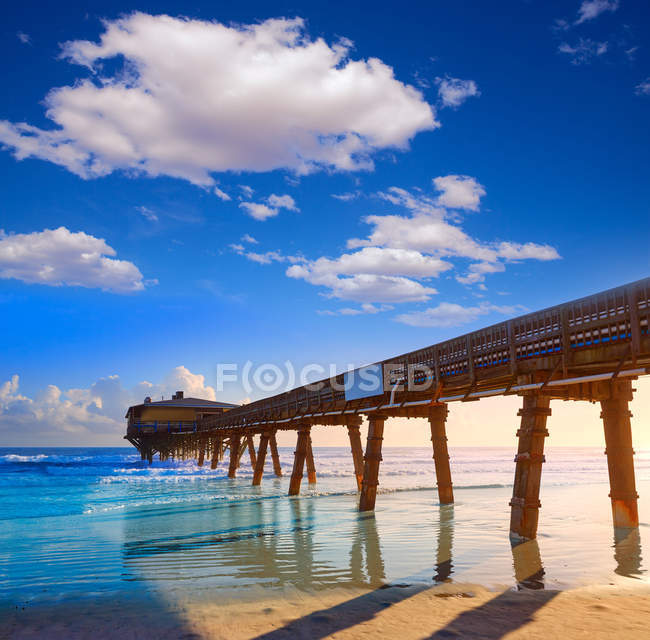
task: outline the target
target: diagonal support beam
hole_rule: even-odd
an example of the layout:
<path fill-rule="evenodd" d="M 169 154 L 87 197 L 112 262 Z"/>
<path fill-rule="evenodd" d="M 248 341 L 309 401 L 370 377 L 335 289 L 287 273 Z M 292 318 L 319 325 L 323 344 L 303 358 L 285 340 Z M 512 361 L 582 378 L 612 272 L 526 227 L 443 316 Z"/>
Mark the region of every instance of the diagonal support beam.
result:
<path fill-rule="evenodd" d="M 273 465 L 274 473 L 276 477 L 282 477 L 282 469 L 277 446 L 276 435 L 274 431 L 271 435 L 269 443 L 270 445 Z"/>

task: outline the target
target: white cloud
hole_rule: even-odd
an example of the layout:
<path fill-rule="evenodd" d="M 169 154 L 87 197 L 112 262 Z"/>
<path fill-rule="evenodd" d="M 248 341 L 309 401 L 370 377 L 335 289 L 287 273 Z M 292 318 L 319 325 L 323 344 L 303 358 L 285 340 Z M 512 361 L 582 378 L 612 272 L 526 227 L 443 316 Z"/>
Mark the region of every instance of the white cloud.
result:
<path fill-rule="evenodd" d="M 481 197 L 485 196 L 486 192 L 484 187 L 473 178 L 469 176 L 455 175 L 449 175 L 447 176 L 434 178 L 433 181 L 435 188 L 442 193 L 437 199 L 437 204 L 444 207 L 478 211 Z"/>
<path fill-rule="evenodd" d="M 215 187 L 214 172 L 290 170 L 299 175 L 325 168 L 346 171 L 373 168 L 372 154 L 381 149 L 405 149 L 418 132 L 439 127 L 434 111 L 417 89 L 396 79 L 392 68 L 377 58 L 353 61 L 349 56 L 352 43 L 343 39 L 330 45 L 321 38 L 311 40 L 301 19 L 272 19 L 250 25 L 228 26 L 219 23 L 138 12 L 106 23 L 99 43 L 77 40 L 64 44 L 63 57 L 90 70 L 91 78 L 79 78 L 73 85 L 51 89 L 46 98 L 46 116 L 56 125 L 47 131 L 24 123 L 1 122 L 0 141 L 13 149 L 17 159 L 35 157 L 59 164 L 83 178 L 102 176 L 118 170 L 155 176 L 164 175 L 184 179 L 201 186 Z M 107 60 L 119 63 L 112 73 L 103 64 Z"/>
<path fill-rule="evenodd" d="M 481 262 L 479 263 L 474 263 L 469 266 L 469 273 L 464 276 L 457 276 L 457 280 L 463 284 L 472 284 L 485 282 L 485 274 L 503 272 L 505 271 L 505 265 L 500 262 Z"/>
<path fill-rule="evenodd" d="M 560 32 L 567 31 L 572 27 L 569 21 L 565 19 L 556 19 L 552 27 L 553 31 Z"/>
<path fill-rule="evenodd" d="M 142 274 L 133 263 L 106 256 L 115 256 L 116 252 L 102 239 L 96 238 L 83 232 L 72 232 L 63 226 L 59 228 L 26 234 L 6 234 L 0 230 L 0 278 L 15 278 L 27 283 L 35 283 L 53 286 L 67 285 L 101 289 L 118 293 L 125 293 L 143 290 L 145 285 Z"/>
<path fill-rule="evenodd" d="M 637 46 L 633 46 L 629 48 L 624 50 L 625 55 L 627 56 L 629 60 L 635 60 L 637 51 L 638 51 L 639 47 Z"/>
<path fill-rule="evenodd" d="M 606 53 L 608 49 L 608 42 L 597 42 L 589 38 L 580 38 L 576 45 L 571 45 L 565 42 L 560 44 L 558 48 L 559 52 L 571 56 L 571 63 L 575 65 L 585 64 L 589 62 L 595 57 L 600 56 Z"/>
<path fill-rule="evenodd" d="M 165 377 L 161 383 L 152 387 L 155 392 L 151 394 L 154 398 L 161 395 L 169 396 L 177 390 L 183 390 L 185 397 L 196 397 L 204 399 L 216 401 L 217 399 L 215 389 L 211 386 L 205 384 L 205 376 L 201 374 L 194 374 L 186 367 L 181 365 L 176 367 L 170 372 Z M 135 401 L 142 402 L 139 398 Z"/>
<path fill-rule="evenodd" d="M 280 196 L 272 194 L 266 199 L 266 203 L 241 202 L 239 206 L 247 212 L 252 217 L 257 220 L 263 221 L 267 219 L 278 215 L 281 208 L 296 212 L 299 211 L 293 198 L 289 195 L 284 195 Z"/>
<path fill-rule="evenodd" d="M 650 95 L 650 76 L 643 81 L 635 87 L 635 93 L 638 95 Z"/>
<path fill-rule="evenodd" d="M 304 279 L 312 284 L 326 287 L 331 290 L 326 297 L 363 302 L 378 302 L 397 303 L 426 301 L 437 292 L 435 288 L 427 287 L 416 281 L 409 278 L 369 274 L 357 274 L 347 277 L 334 274 L 320 275 L 313 274 L 308 266 L 302 265 L 293 265 L 287 269 L 287 276 L 299 279 Z"/>
<path fill-rule="evenodd" d="M 289 195 L 285 195 L 279 196 L 275 194 L 271 194 L 268 198 L 267 201 L 270 206 L 277 208 L 284 208 L 288 210 L 295 211 L 299 211 L 293 198 Z"/>
<path fill-rule="evenodd" d="M 578 17 L 575 23 L 576 25 L 594 19 L 606 11 L 615 12 L 619 7 L 619 0 L 583 0 L 578 11 Z"/>
<path fill-rule="evenodd" d="M 233 198 L 217 186 L 214 189 L 215 196 L 216 195 L 223 201 L 229 201 Z"/>
<path fill-rule="evenodd" d="M 385 304 L 379 305 L 374 305 L 370 303 L 366 303 L 357 308 L 353 308 L 347 307 L 332 311 L 333 310 L 317 310 L 318 315 L 339 316 L 354 316 L 366 314 L 375 314 L 391 310 L 395 307 Z"/>
<path fill-rule="evenodd" d="M 24 44 L 31 44 L 31 37 L 27 34 L 21 31 L 18 31 L 16 35 L 20 42 Z"/>
<path fill-rule="evenodd" d="M 403 303 L 425 301 L 437 292 L 428 281 L 456 267 L 452 259 L 472 260 L 465 275 L 455 275 L 459 282 L 478 286 L 482 289 L 486 274 L 503 272 L 509 262 L 525 260 L 552 260 L 561 258 L 556 249 L 548 245 L 507 241 L 485 242 L 473 238 L 462 229 L 459 210 L 478 210 L 486 189 L 470 176 L 451 175 L 433 179 L 433 183 L 440 193 L 435 197 L 394 187 L 378 194 L 380 198 L 407 211 L 406 215 L 370 215 L 363 220 L 372 227 L 368 237 L 347 239 L 347 247 L 352 251 L 333 258 L 323 256 L 313 260 L 300 257 L 288 257 L 276 252 L 257 254 L 246 253 L 242 245 L 238 253 L 263 264 L 287 261 L 294 263 L 286 270 L 286 275 L 324 289 L 327 297 L 366 303 Z M 327 316 L 341 312 L 326 311 Z"/>
<path fill-rule="evenodd" d="M 247 185 L 239 185 L 239 187 L 246 198 L 252 198 L 254 192 L 253 188 Z"/>
<path fill-rule="evenodd" d="M 230 248 L 238 254 L 245 257 L 250 260 L 259 264 L 267 265 L 276 262 L 287 262 L 291 264 L 294 264 L 305 261 L 302 257 L 297 256 L 285 255 L 278 251 L 268 251 L 264 253 L 260 253 L 248 251 L 244 245 L 240 244 L 229 244 Z"/>
<path fill-rule="evenodd" d="M 216 393 L 213 387 L 205 384 L 205 376 L 191 372 L 185 366 L 178 366 L 168 373 L 160 383 L 154 384 L 144 381 L 130 389 L 126 389 L 116 374 L 98 380 L 86 388 L 74 388 L 62 390 L 52 383 L 31 397 L 19 393 L 19 376 L 15 375 L 0 385 L 0 437 L 5 445 L 33 442 L 36 435 L 43 444 L 58 445 L 78 445 L 84 441 L 99 444 L 123 444 L 122 437 L 126 425 L 124 415 L 128 406 L 142 403 L 145 396 L 151 396 L 154 401 L 164 395 L 168 399 L 176 390 L 183 390 L 186 397 L 196 397 L 216 401 Z"/>
<path fill-rule="evenodd" d="M 280 211 L 276 208 L 270 207 L 263 203 L 241 202 L 239 206 L 243 209 L 253 218 L 260 221 L 264 221 L 269 218 L 277 216 Z"/>
<path fill-rule="evenodd" d="M 491 313 L 510 315 L 522 310 L 520 307 L 506 306 L 498 306 L 487 303 L 482 303 L 477 306 L 464 307 L 454 303 L 442 302 L 438 306 L 419 311 L 397 315 L 396 320 L 401 323 L 416 327 L 449 327 L 472 322 L 481 316 Z"/>
<path fill-rule="evenodd" d="M 435 254 L 441 256 L 457 256 L 489 261 L 498 259 L 498 254 L 494 248 L 474 240 L 458 226 L 425 213 L 410 216 L 390 215 L 373 215 L 365 217 L 365 222 L 374 227 L 367 239 L 350 239 L 347 244 L 349 248 L 377 246 L 419 251 L 426 254 Z"/>
<path fill-rule="evenodd" d="M 438 86 L 438 92 L 441 102 L 444 107 L 458 107 L 470 97 L 477 97 L 481 95 L 476 82 L 472 80 L 465 80 L 445 76 L 444 78 L 440 77 L 436 78 L 436 83 Z"/>
<path fill-rule="evenodd" d="M 442 272 L 452 268 L 451 264 L 433 256 L 426 256 L 417 251 L 391 248 L 367 247 L 354 253 L 344 254 L 333 260 L 325 257 L 288 268 L 287 276 L 304 279 L 312 284 L 329 288 L 331 297 L 367 302 L 406 302 L 426 300 L 438 291 L 430 287 L 426 287 L 409 278 L 423 279 L 436 277 Z"/>
<path fill-rule="evenodd" d="M 255 238 L 248 234 L 244 234 L 241 238 L 241 241 L 244 242 L 251 244 L 258 244 L 258 242 Z"/>
<path fill-rule="evenodd" d="M 555 260 L 560 258 L 556 249 L 548 245 L 541 245 L 529 242 L 524 244 L 509 242 L 502 242 L 498 244 L 498 252 L 499 256 L 507 260 L 513 261 L 529 259 L 533 259 L 543 261 Z"/>
<path fill-rule="evenodd" d="M 306 265 L 312 277 L 319 278 L 331 275 L 353 275 L 359 273 L 382 275 L 395 275 L 422 278 L 437 277 L 440 273 L 452 268 L 452 264 L 432 256 L 426 256 L 415 250 L 375 247 L 366 247 L 354 253 L 343 254 L 336 259 L 322 257 Z"/>
<path fill-rule="evenodd" d="M 142 217 L 143 217 L 150 222 L 158 222 L 159 218 L 152 210 L 145 206 L 138 206 L 136 208 Z"/>
<path fill-rule="evenodd" d="M 270 264 L 273 262 L 285 262 L 289 260 L 289 257 L 283 255 L 279 252 L 275 251 L 269 251 L 264 253 L 248 252 L 244 253 L 245 257 L 254 262 L 261 264 Z"/>
<path fill-rule="evenodd" d="M 359 197 L 360 192 L 356 191 L 354 192 L 350 192 L 339 194 L 331 194 L 331 197 L 341 201 L 348 202 L 353 200 Z"/>

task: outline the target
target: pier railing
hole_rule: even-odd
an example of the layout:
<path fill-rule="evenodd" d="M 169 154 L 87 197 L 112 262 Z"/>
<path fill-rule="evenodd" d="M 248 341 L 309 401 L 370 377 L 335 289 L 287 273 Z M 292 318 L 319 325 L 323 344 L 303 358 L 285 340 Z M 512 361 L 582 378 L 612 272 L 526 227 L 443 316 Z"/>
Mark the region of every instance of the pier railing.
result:
<path fill-rule="evenodd" d="M 633 362 L 650 361 L 650 277 L 636 282 L 515 318 L 464 335 L 374 364 L 384 370 L 384 365 L 390 365 L 392 381 L 406 380 L 410 367 L 418 371 L 413 378 L 419 383 L 429 380 L 431 390 L 444 385 L 446 389 L 484 389 L 508 379 L 514 380 L 518 374 L 560 369 L 566 376 L 569 369 L 573 374 L 612 371 L 623 357 Z M 199 430 L 246 426 L 260 420 L 300 415 L 310 411 L 344 407 L 361 409 L 368 400 L 345 400 L 345 373 L 233 409 L 222 415 L 207 417 L 199 423 Z M 422 397 L 422 392 L 399 396 L 405 402 L 414 397 Z M 375 395 L 387 395 L 384 388 Z"/>
<path fill-rule="evenodd" d="M 141 421 L 130 421 L 128 425 L 128 430 L 131 435 L 147 435 L 161 433 L 186 433 L 197 432 L 197 421 Z"/>

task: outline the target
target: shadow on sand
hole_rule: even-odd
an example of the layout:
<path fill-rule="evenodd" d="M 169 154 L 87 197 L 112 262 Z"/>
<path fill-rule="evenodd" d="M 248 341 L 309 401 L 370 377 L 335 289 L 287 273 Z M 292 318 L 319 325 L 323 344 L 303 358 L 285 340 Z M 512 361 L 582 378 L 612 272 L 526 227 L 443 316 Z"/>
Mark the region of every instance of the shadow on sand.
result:
<path fill-rule="evenodd" d="M 544 573 L 537 541 L 512 542 L 513 564 L 517 587 L 498 595 L 486 603 L 461 614 L 444 627 L 433 634 L 430 638 L 484 638 L 488 640 L 496 640 L 528 623 L 536 612 L 556 596 L 558 591 L 544 591 Z M 316 640 L 353 627 L 374 617 L 389 607 L 421 593 L 437 588 L 429 584 L 405 584 L 391 583 L 330 608 L 317 611 L 292 622 L 281 628 L 258 636 L 255 640 L 277 640 L 295 637 L 305 637 Z M 435 583 L 450 583 L 453 572 L 452 555 L 453 533 L 453 506 L 441 507 L 434 579 Z M 359 517 L 366 541 L 372 541 L 372 551 L 381 558 L 375 522 L 373 513 Z M 472 597 L 469 593 L 452 593 L 446 588 L 437 595 L 443 596 Z"/>

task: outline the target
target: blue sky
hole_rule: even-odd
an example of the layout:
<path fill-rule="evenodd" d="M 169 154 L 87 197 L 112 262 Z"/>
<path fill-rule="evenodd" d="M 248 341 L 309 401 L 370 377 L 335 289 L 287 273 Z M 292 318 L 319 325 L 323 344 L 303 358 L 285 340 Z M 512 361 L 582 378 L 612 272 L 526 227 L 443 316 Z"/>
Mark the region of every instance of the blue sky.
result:
<path fill-rule="evenodd" d="M 358 365 L 429 344 L 505 318 L 648 276 L 650 57 L 648 3 L 607 0 L 544 2 L 514 0 L 487 7 L 484 2 L 418 3 L 398 9 L 391 3 L 194 3 L 92 3 L 92 7 L 25 2 L 6 10 L 2 27 L 0 157 L 0 288 L 2 351 L 0 385 L 0 444 L 52 441 L 117 442 L 124 407 L 145 393 L 168 395 L 178 384 L 195 393 L 214 394 L 217 363 L 282 362 Z M 218 397 L 235 403 L 247 396 L 244 389 L 234 384 Z"/>

